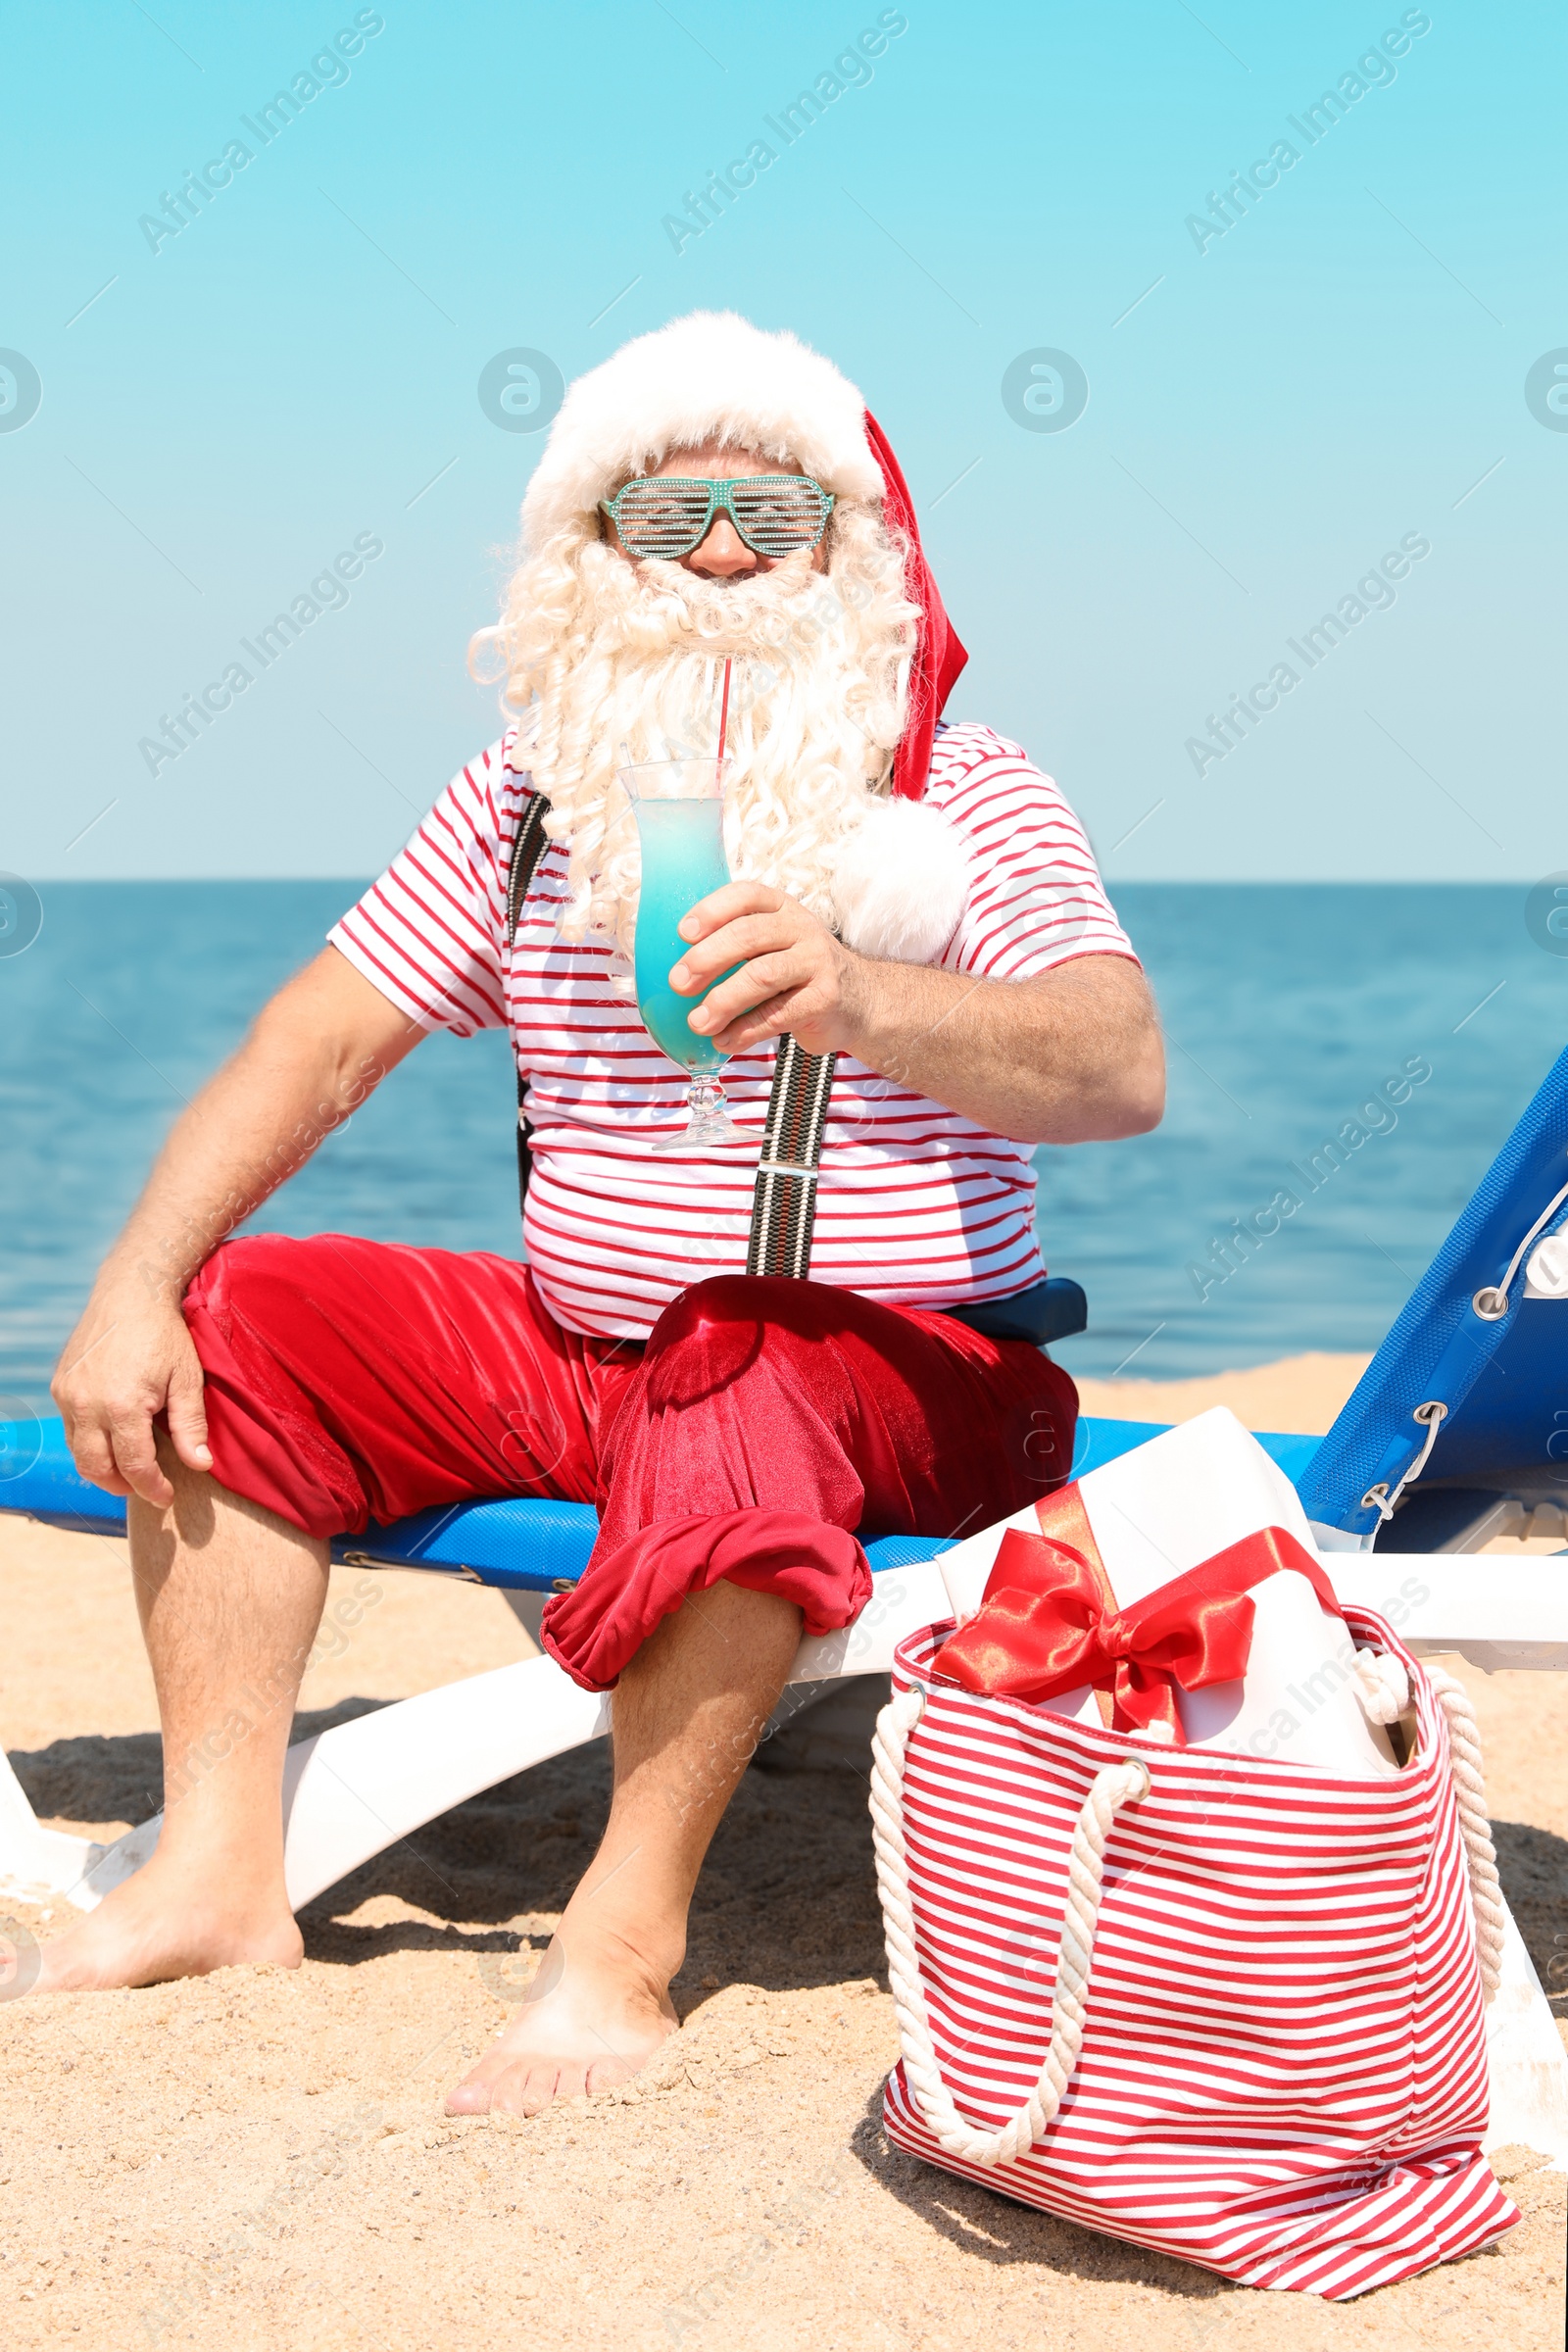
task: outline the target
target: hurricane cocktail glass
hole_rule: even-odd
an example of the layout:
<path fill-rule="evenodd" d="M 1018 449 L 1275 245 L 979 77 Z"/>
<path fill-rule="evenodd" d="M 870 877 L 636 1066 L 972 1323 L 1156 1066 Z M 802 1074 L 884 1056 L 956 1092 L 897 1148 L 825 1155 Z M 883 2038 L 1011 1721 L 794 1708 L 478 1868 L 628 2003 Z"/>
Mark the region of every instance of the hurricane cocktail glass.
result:
<path fill-rule="evenodd" d="M 698 902 L 731 879 L 723 842 L 723 787 L 726 762 L 710 757 L 636 763 L 616 771 L 636 816 L 641 850 L 641 883 L 635 936 L 635 980 L 638 1008 L 646 1028 L 664 1053 L 688 1072 L 686 1102 L 688 1122 L 681 1132 L 652 1146 L 657 1152 L 748 1142 L 728 1117 L 722 1086 L 716 1074 L 727 1055 L 710 1039 L 692 1030 L 687 1017 L 701 1001 L 677 994 L 669 984 L 669 971 L 688 950 L 677 927 Z"/>

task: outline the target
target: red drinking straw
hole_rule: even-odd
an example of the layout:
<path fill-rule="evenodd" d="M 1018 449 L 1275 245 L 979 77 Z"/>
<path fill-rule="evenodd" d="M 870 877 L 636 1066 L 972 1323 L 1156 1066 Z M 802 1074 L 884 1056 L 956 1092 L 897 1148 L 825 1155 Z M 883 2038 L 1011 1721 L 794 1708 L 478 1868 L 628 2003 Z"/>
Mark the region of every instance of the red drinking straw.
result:
<path fill-rule="evenodd" d="M 724 757 L 727 732 L 727 716 L 730 689 L 732 661 L 727 657 L 724 663 L 717 746 L 715 760 L 715 784 L 721 788 L 722 761 Z"/>

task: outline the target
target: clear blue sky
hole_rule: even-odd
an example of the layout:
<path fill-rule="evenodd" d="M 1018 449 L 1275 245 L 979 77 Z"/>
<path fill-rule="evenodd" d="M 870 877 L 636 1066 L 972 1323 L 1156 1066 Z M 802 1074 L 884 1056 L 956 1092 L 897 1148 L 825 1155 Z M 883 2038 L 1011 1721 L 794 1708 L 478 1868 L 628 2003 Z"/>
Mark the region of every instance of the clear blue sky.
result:
<path fill-rule="evenodd" d="M 0 337 L 41 379 L 37 414 L 0 438 L 6 716 L 0 782 L 0 866 L 30 876 L 367 874 L 386 860 L 456 765 L 496 731 L 493 697 L 465 676 L 467 634 L 490 617 L 538 437 L 498 428 L 476 395 L 485 363 L 514 346 L 545 351 L 568 379 L 631 335 L 694 306 L 731 305 L 819 344 L 860 383 L 901 451 L 971 664 L 952 709 L 1015 733 L 1077 802 L 1111 878 L 1532 877 L 1568 864 L 1559 681 L 1568 438 L 1530 411 L 1527 372 L 1568 338 L 1561 256 L 1563 17 L 1555 7 L 1338 5 L 1284 11 L 1250 0 L 882 10 L 851 0 L 766 11 L 732 0 L 354 6 L 106 0 L 9 12 L 1 171 L 11 235 Z M 364 534 L 382 545 L 347 593 L 156 779 L 137 747 Z M 1008 365 L 1039 348 L 1067 352 L 1088 377 L 1088 408 L 1065 431 L 1025 430 L 1003 403 Z M 1287 650 L 1407 538 L 1431 547 L 1313 667 Z M 906 25 L 788 147 L 764 125 L 879 20 Z M 759 138 L 780 151 L 723 217 L 677 248 L 662 217 Z M 156 252 L 140 220 L 237 138 L 253 158 Z M 1186 746 L 1283 661 L 1300 679 L 1221 760 Z M 1282 141 L 1299 152 L 1219 235 L 1187 222 Z M 324 84 L 267 144 L 243 122 L 303 73 Z M 1328 90 L 1343 112 L 1312 140 L 1290 122 Z M 29 399 L 17 370 L 0 377 L 0 427 Z"/>

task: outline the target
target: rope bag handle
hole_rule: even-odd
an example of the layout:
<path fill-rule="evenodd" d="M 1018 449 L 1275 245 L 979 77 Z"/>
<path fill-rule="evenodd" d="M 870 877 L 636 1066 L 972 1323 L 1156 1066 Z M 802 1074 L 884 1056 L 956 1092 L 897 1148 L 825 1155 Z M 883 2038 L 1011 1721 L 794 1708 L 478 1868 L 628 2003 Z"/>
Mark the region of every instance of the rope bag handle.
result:
<path fill-rule="evenodd" d="M 1446 1719 L 1449 1742 L 1449 1769 L 1464 1844 L 1478 1961 L 1485 2002 L 1491 2002 L 1499 1985 L 1506 1916 L 1486 1802 L 1481 1740 L 1473 1704 L 1463 1685 L 1440 1667 L 1426 1667 L 1428 1683 Z M 1358 1647 L 1355 1656 L 1355 1673 L 1362 1703 L 1370 1722 L 1388 1727 L 1405 1714 L 1412 1704 L 1409 1678 L 1404 1666 L 1391 1654 Z"/>
<path fill-rule="evenodd" d="M 1428 1665 L 1426 1674 L 1446 1717 L 1450 1750 L 1450 1773 L 1465 1849 L 1477 1951 L 1485 2002 L 1491 2003 L 1500 1982 L 1506 1916 L 1486 1802 L 1481 1741 L 1473 1704 L 1463 1685 L 1442 1669 Z"/>
<path fill-rule="evenodd" d="M 917 1686 L 896 1695 L 877 1719 L 870 1796 L 879 1889 L 885 1925 L 890 1983 L 896 2004 L 906 2082 L 930 2131 L 947 2152 L 984 2168 L 1010 2162 L 1027 2153 L 1054 2119 L 1080 2054 L 1085 2029 L 1087 1988 L 1102 1899 L 1104 1857 L 1110 1830 L 1120 1809 L 1145 1797 L 1153 1784 L 1148 1767 L 1137 1758 L 1100 1770 L 1075 1821 L 1047 2055 L 1028 2097 L 1003 2126 L 990 2132 L 970 2125 L 959 2115 L 937 2060 L 915 1944 L 901 1798 L 907 1740 L 924 1708 L 925 1692 Z"/>
<path fill-rule="evenodd" d="M 870 1804 L 890 1982 L 898 2018 L 906 2083 L 929 2131 L 948 2153 L 987 2169 L 1017 2160 L 1037 2143 L 1054 2119 L 1080 2056 L 1086 2024 L 1086 1998 L 1103 1888 L 1104 1856 L 1111 1829 L 1120 1810 L 1149 1794 L 1153 1777 L 1140 1758 L 1104 1767 L 1097 1774 L 1074 1824 L 1047 2054 L 1029 2096 L 1000 2128 L 983 2131 L 960 2116 L 937 2059 L 916 1948 L 903 1816 L 903 1787 L 908 1740 L 925 1709 L 925 1690 L 916 1685 L 895 1695 L 878 1717 L 873 1746 Z M 1427 1667 L 1428 1680 L 1448 1724 L 1451 1777 L 1464 1843 L 1478 1960 L 1485 2002 L 1492 2001 L 1500 1981 L 1505 1913 L 1486 1806 L 1480 1737 L 1472 1702 L 1463 1685 L 1440 1668 Z M 1377 1669 L 1396 1668 L 1397 1677 L 1379 1672 L 1389 1713 L 1369 1704 L 1373 1720 L 1390 1720 L 1408 1705 L 1408 1680 L 1396 1660 L 1377 1658 Z"/>

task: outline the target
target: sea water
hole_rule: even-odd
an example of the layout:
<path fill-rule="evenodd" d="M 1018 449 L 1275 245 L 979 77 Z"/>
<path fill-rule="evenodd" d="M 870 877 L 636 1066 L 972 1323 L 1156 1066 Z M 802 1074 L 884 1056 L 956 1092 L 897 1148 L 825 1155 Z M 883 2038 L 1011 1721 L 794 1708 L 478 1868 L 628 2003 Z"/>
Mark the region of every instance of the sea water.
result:
<path fill-rule="evenodd" d="M 677 927 L 698 902 L 731 880 L 722 839 L 722 802 L 716 799 L 643 800 L 636 803 L 642 868 L 635 940 L 635 969 L 638 1009 L 648 1031 L 670 1058 L 695 1074 L 712 1072 L 727 1058 L 710 1040 L 690 1029 L 688 1016 L 704 999 L 678 995 L 669 985 L 668 973 L 688 949 Z"/>
<path fill-rule="evenodd" d="M 1090 1329 L 1054 1350 L 1073 1373 L 1177 1378 L 1313 1349 L 1374 1348 L 1568 1035 L 1568 958 L 1544 951 L 1527 927 L 1524 882 L 1513 885 L 1117 885 L 1111 892 L 1159 998 L 1170 1070 L 1169 1109 L 1160 1129 L 1131 1141 L 1037 1151 L 1040 1237 L 1049 1267 L 1084 1282 Z M 173 1117 L 242 1037 L 259 1004 L 310 956 L 364 885 L 353 880 L 80 883 L 42 879 L 43 930 L 24 954 L 0 955 L 0 1391 L 46 1410 L 51 1367 Z M 249 1229 L 347 1233 L 428 1247 L 519 1255 L 512 1072 L 506 1037 L 492 1029 L 467 1040 L 434 1033 L 263 1209 Z M 1269 1205 L 1287 1188 L 1302 1201 L 1267 1238 L 1237 1246 L 1237 1222 L 1273 1226 Z M 724 875 L 716 860 L 710 877 L 691 877 L 664 922 L 672 964 L 677 917 Z M 1395 1108 L 1383 1089 L 1412 1061 L 1431 1070 Z M 1331 1170 L 1322 1145 L 1359 1132 Z"/>

